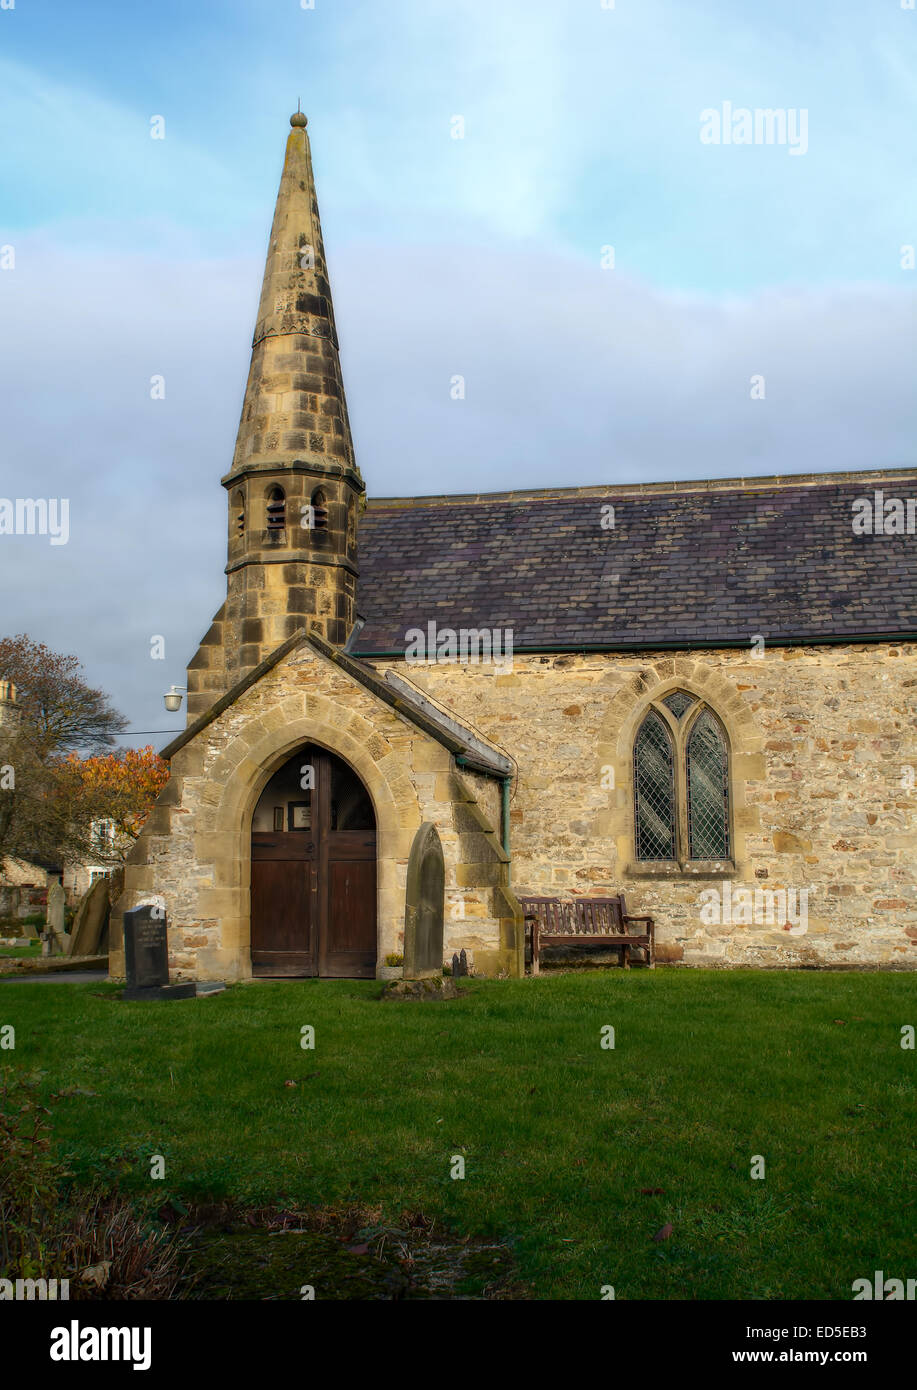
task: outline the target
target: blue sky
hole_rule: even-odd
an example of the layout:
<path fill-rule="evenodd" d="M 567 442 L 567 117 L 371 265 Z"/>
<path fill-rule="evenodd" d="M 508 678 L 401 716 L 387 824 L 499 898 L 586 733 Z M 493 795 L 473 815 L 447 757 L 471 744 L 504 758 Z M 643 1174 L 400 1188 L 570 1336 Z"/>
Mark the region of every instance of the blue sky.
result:
<path fill-rule="evenodd" d="M 917 242 L 917 14 L 889 0 L 619 0 L 609 11 L 597 0 L 316 0 L 312 11 L 291 0 L 140 4 L 18 0 L 0 15 L 0 245 L 15 246 L 16 270 L 0 273 L 0 379 L 3 398 L 0 496 L 70 497 L 72 540 L 52 551 L 39 537 L 3 537 L 0 549 L 6 627 L 76 652 L 140 729 L 171 728 L 159 695 L 182 671 L 224 593 L 225 498 L 218 482 L 231 457 L 288 117 L 301 95 L 310 130 L 357 453 L 372 495 L 905 466 L 915 460 L 915 272 L 901 269 L 901 246 Z M 701 143 L 700 112 L 731 105 L 807 111 L 808 150 Z M 167 662 L 148 661 L 151 635 L 166 635 Z M 448 391 L 453 374 L 466 376 L 466 399 L 458 405 Z M 166 400 L 150 402 L 152 374 L 166 376 Z M 767 399 L 751 401 L 749 379 L 762 373 Z M 150 119 L 164 116 L 166 139 L 150 139 Z M 600 268 L 604 245 L 615 246 L 615 271 Z M 465 139 L 449 138 L 453 116 L 465 117 Z"/>
<path fill-rule="evenodd" d="M 3 130 L 4 223 L 14 231 L 63 226 L 82 243 L 204 254 L 255 251 L 274 189 L 277 132 L 298 94 L 311 115 L 327 233 L 339 245 L 373 232 L 401 243 L 423 242 L 457 232 L 478 244 L 528 242 L 589 260 L 604 242 L 619 246 L 619 266 L 657 286 L 727 294 L 773 285 L 900 280 L 897 253 L 914 217 L 917 15 L 890 0 L 770 0 L 760 3 L 621 0 L 608 11 L 595 0 L 316 0 L 312 11 L 291 0 L 135 5 L 18 0 L 14 11 L 0 12 L 0 118 Z M 737 106 L 808 109 L 811 147 L 804 158 L 789 157 L 785 148 L 705 148 L 698 140 L 698 114 L 726 100 Z M 448 139 L 448 119 L 458 112 L 467 118 L 466 140 Z M 166 117 L 167 140 L 148 140 L 152 114 Z"/>

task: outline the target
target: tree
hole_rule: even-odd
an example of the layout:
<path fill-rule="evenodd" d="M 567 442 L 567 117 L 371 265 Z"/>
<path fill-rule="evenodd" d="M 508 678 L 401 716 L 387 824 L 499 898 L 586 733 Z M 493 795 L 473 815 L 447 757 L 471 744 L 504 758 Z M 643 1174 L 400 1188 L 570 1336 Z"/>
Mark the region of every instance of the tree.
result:
<path fill-rule="evenodd" d="M 0 639 L 0 677 L 16 684 L 21 724 L 31 727 L 37 751 L 42 758 L 53 758 L 74 749 L 100 752 L 113 746 L 115 734 L 126 730 L 128 721 L 113 709 L 105 693 L 87 685 L 81 676 L 82 668 L 77 656 L 60 654 L 22 635 Z"/>
<path fill-rule="evenodd" d="M 59 770 L 58 781 L 62 796 L 70 808 L 69 816 L 90 825 L 103 820 L 111 824 L 114 834 L 111 850 L 107 853 L 104 844 L 95 843 L 96 856 L 121 859 L 125 850 L 137 837 L 169 775 L 169 765 L 157 755 L 150 744 L 139 750 L 129 749 L 122 752 L 82 759 L 74 753 L 63 762 Z"/>
<path fill-rule="evenodd" d="M 0 863 L 5 856 L 50 866 L 59 863 L 71 847 L 66 809 L 55 795 L 54 769 L 39 757 L 31 730 L 18 723 L 0 725 Z"/>
<path fill-rule="evenodd" d="M 12 681 L 18 689 L 16 710 L 0 726 L 0 861 L 4 856 L 49 864 L 60 863 L 66 858 L 85 858 L 90 851 L 90 826 L 84 814 L 87 803 L 81 787 L 62 770 L 69 754 L 80 748 L 96 755 L 112 747 L 115 733 L 125 730 L 128 721 L 112 707 L 105 693 L 86 684 L 78 658 L 57 653 L 23 635 L 0 639 L 0 678 Z"/>

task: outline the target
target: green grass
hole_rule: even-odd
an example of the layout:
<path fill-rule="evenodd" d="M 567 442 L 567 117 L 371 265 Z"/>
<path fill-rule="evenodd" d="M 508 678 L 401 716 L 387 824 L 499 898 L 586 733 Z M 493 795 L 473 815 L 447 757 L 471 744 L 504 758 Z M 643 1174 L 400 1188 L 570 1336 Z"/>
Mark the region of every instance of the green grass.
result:
<path fill-rule="evenodd" d="M 73 1090 L 54 1106 L 56 1139 L 81 1180 L 95 1176 L 161 1199 L 379 1205 L 387 1218 L 419 1209 L 465 1232 L 510 1240 L 521 1279 L 535 1297 L 597 1298 L 608 1283 L 619 1298 L 851 1298 L 851 1281 L 881 1268 L 891 1277 L 914 1277 L 917 1053 L 900 1048 L 900 1027 L 917 1021 L 916 976 L 904 973 L 624 972 L 609 970 L 518 981 L 471 981 L 466 999 L 440 1004 L 378 1002 L 378 983 L 313 981 L 246 985 L 206 1000 L 147 1004 L 119 1002 L 109 987 L 18 983 L 0 985 L 0 1024 L 16 1025 L 16 1048 L 0 1061 L 44 1071 L 46 1091 Z M 166 1157 L 166 1180 L 151 1184 L 148 1159 L 156 1152 Z M 316 1028 L 315 1051 L 300 1049 L 301 1026 Z M 450 1179 L 451 1156 L 465 1156 L 466 1178 Z M 752 1155 L 766 1158 L 765 1180 L 750 1179 Z M 600 1048 L 600 1028 L 616 1028 L 615 1050 Z M 652 1236 L 669 1222 L 672 1236 L 656 1244 Z"/>
<path fill-rule="evenodd" d="M 33 940 L 24 945 L 12 947 L 0 946 L 0 960 L 7 958 L 28 958 L 41 956 L 41 944 L 40 940 Z"/>

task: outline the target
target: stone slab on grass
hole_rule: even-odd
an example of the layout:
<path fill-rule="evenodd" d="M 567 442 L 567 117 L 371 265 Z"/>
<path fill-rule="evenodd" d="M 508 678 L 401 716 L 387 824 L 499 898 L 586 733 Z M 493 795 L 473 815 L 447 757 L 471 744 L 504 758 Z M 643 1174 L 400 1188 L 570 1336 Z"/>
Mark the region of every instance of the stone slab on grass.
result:
<path fill-rule="evenodd" d="M 418 980 L 400 980 L 387 983 L 379 997 L 383 1000 L 408 1000 L 431 1001 L 456 999 L 462 997 L 464 991 L 458 989 L 451 979 L 440 977 L 428 977 Z"/>

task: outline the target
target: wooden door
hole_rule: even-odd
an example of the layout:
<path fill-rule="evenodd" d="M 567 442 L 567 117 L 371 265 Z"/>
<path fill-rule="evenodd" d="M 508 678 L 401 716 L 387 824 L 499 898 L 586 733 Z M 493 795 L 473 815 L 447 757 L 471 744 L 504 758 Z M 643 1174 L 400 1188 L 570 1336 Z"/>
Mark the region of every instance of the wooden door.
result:
<path fill-rule="evenodd" d="M 327 838 L 324 871 L 327 888 L 327 926 L 322 935 L 321 974 L 334 977 L 374 977 L 377 951 L 376 914 L 376 857 L 374 832 L 331 832 Z"/>
<path fill-rule="evenodd" d="M 292 832 L 264 833 L 252 835 L 251 920 L 251 943 L 253 975 L 310 977 L 318 973 L 318 857 L 316 839 L 303 840 L 301 834 Z"/>
<path fill-rule="evenodd" d="M 252 970 L 255 976 L 287 976 L 374 977 L 377 951 L 376 914 L 376 833 L 371 801 L 356 775 L 343 761 L 320 749 L 304 749 L 272 778 L 256 809 L 252 835 L 251 917 Z M 296 779 L 309 767 L 314 785 L 300 792 Z M 273 832 L 262 827 L 269 813 L 276 818 Z"/>

